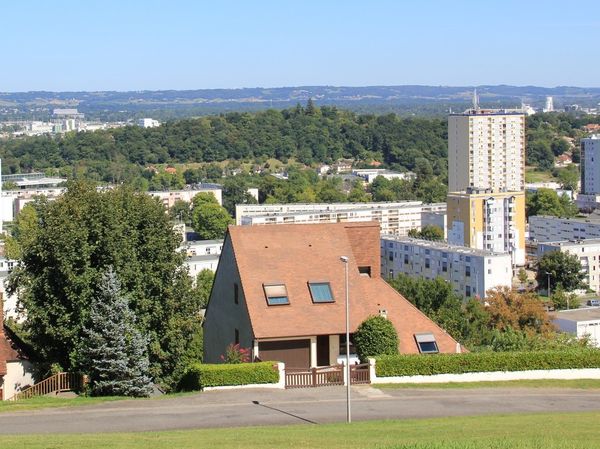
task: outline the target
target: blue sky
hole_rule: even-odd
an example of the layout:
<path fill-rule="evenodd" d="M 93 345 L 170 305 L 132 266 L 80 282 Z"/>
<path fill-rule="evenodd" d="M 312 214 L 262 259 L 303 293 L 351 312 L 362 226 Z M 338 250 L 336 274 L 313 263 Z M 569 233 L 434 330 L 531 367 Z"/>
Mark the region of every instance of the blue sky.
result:
<path fill-rule="evenodd" d="M 302 85 L 340 85 L 351 86 L 416 84 L 429 85 L 473 85 L 484 84 L 600 86 L 600 1 L 476 0 L 395 0 L 245 1 L 129 0 L 43 1 L 4 1 L 0 6 L 0 91 L 138 90 L 297 86 Z"/>

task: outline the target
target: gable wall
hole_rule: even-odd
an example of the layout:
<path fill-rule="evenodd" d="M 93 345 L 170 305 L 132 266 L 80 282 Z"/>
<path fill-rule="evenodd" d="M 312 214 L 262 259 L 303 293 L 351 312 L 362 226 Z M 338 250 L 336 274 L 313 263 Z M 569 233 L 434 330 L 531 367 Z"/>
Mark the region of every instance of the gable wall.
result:
<path fill-rule="evenodd" d="M 204 352 L 203 359 L 204 363 L 222 363 L 221 357 L 225 352 L 226 348 L 230 343 L 234 343 L 235 329 L 239 329 L 240 339 L 240 347 L 253 349 L 253 334 L 239 275 L 234 256 L 231 240 L 227 234 L 223 247 L 206 313 L 204 325 Z M 239 304 L 235 304 L 234 297 L 234 282 L 239 285 Z"/>

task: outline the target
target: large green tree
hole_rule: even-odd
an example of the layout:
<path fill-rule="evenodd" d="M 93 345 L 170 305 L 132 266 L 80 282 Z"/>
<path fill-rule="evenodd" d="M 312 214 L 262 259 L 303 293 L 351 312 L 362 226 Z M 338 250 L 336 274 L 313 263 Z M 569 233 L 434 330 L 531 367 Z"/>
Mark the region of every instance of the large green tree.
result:
<path fill-rule="evenodd" d="M 576 205 L 565 195 L 559 196 L 554 190 L 545 188 L 539 188 L 536 192 L 527 194 L 526 202 L 527 210 L 527 216 L 540 215 L 548 215 L 562 217 L 570 217 L 575 216 L 578 212 Z"/>
<path fill-rule="evenodd" d="M 234 222 L 226 209 L 215 202 L 202 201 L 195 205 L 192 210 L 192 225 L 197 234 L 204 240 L 223 239 L 228 226 Z"/>
<path fill-rule="evenodd" d="M 200 306 L 192 292 L 191 282 L 183 265 L 183 254 L 177 251 L 181 240 L 175 233 L 162 205 L 155 198 L 123 188 L 100 192 L 92 185 L 81 182 L 72 182 L 61 197 L 51 202 L 37 201 L 25 221 L 18 220 L 13 230 L 13 243 L 21 262 L 9 276 L 9 289 L 14 292 L 18 289 L 21 302 L 27 312 L 26 329 L 37 352 L 47 363 L 58 362 L 65 370 L 78 365 L 75 347 L 83 334 L 83 328 L 90 315 L 90 308 L 97 286 L 108 267 L 113 266 L 129 299 L 129 307 L 137 318 L 136 324 L 141 333 L 148 336 L 148 351 L 150 362 L 150 375 L 157 381 L 169 386 L 182 371 L 180 361 L 200 327 L 199 311 Z"/>
<path fill-rule="evenodd" d="M 538 271 L 536 277 L 539 286 L 547 290 L 550 285 L 550 289 L 562 289 L 568 292 L 585 287 L 586 273 L 583 271 L 581 263 L 576 255 L 560 251 L 552 251 L 544 254 L 540 258 L 538 262 Z"/>

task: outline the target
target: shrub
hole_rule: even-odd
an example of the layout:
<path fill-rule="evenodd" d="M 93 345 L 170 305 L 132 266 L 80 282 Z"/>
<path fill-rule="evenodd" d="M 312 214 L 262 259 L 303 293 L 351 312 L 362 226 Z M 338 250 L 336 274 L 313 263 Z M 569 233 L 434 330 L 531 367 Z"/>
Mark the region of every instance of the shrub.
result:
<path fill-rule="evenodd" d="M 235 344 L 229 344 L 226 349 L 226 353 L 220 357 L 223 362 L 231 364 L 246 363 L 250 362 L 250 358 L 251 352 L 249 348 L 241 348 L 239 344 Z"/>
<path fill-rule="evenodd" d="M 383 355 L 391 355 L 398 354 L 398 336 L 396 330 L 391 322 L 385 318 L 380 316 L 371 316 L 361 323 L 354 335 L 354 341 L 358 356 L 365 363 L 368 357 Z"/>
<path fill-rule="evenodd" d="M 558 351 L 502 352 L 488 352 L 456 354 L 380 356 L 376 358 L 376 375 L 382 377 L 442 374 L 455 374 L 475 372 L 510 371 L 592 368 L 600 368 L 600 349 L 571 349 Z"/>
<path fill-rule="evenodd" d="M 185 372 L 177 388 L 181 391 L 190 391 L 201 390 L 207 387 L 244 385 L 253 384 L 276 383 L 280 380 L 276 362 L 260 362 L 256 363 L 222 364 L 206 364 L 196 363 L 189 366 Z"/>

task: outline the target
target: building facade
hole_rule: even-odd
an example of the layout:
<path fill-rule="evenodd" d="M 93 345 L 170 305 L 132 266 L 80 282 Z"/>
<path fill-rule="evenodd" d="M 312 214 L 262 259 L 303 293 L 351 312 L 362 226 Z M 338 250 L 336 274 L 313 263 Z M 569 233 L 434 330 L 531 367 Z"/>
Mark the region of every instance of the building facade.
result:
<path fill-rule="evenodd" d="M 585 138 L 581 139 L 581 162 L 580 166 L 581 180 L 581 193 L 584 195 L 600 195 L 600 135 L 593 135 L 589 138 Z"/>
<path fill-rule="evenodd" d="M 537 248 L 538 254 L 538 258 L 549 252 L 558 251 L 564 252 L 575 255 L 579 260 L 586 275 L 585 281 L 589 289 L 590 289 L 600 294 L 600 239 L 589 239 L 585 240 L 548 242 L 544 243 L 539 243 Z"/>
<path fill-rule="evenodd" d="M 244 204 L 236 205 L 236 224 L 241 225 L 301 224 L 335 223 L 340 222 L 361 222 L 376 221 L 380 223 L 382 233 L 400 235 L 407 235 L 410 229 L 421 229 L 423 220 L 423 214 L 427 214 L 427 223 L 443 223 L 443 219 L 430 214 L 437 213 L 444 213 L 446 209 L 446 203 L 424 204 L 418 201 L 404 201 L 406 202 L 364 203 L 310 203 L 288 204 L 264 204 L 260 205 Z"/>
<path fill-rule="evenodd" d="M 600 239 L 600 218 L 563 218 L 552 216 L 529 216 L 529 237 L 531 241 L 538 242 L 547 242 L 570 241 L 589 239 Z"/>
<path fill-rule="evenodd" d="M 510 254 L 514 265 L 525 265 L 525 192 L 493 192 L 489 189 L 470 189 L 466 192 L 459 192 L 449 193 L 447 205 L 448 242 L 453 245 L 462 246 L 495 252 L 505 252 Z"/>
<path fill-rule="evenodd" d="M 484 297 L 486 292 L 492 288 L 502 286 L 512 287 L 512 263 L 510 254 L 503 252 L 499 253 L 452 245 L 442 242 L 431 241 L 393 236 L 382 236 L 381 243 L 381 272 L 383 277 L 393 278 L 400 273 L 413 277 L 419 277 L 430 280 L 440 277 L 449 282 L 455 293 L 463 297 Z"/>
<path fill-rule="evenodd" d="M 189 241 L 184 243 L 180 250 L 184 251 L 186 255 L 186 258 L 184 262 L 189 271 L 189 275 L 194 279 L 202 270 L 207 269 L 216 272 L 223 244 L 223 240 L 201 240 L 197 241 Z"/>
<path fill-rule="evenodd" d="M 465 191 L 470 187 L 486 189 L 490 188 L 496 191 L 524 191 L 525 153 L 525 116 L 521 110 L 484 110 L 477 107 L 460 114 L 450 114 L 448 124 L 448 164 L 449 192 Z"/>

